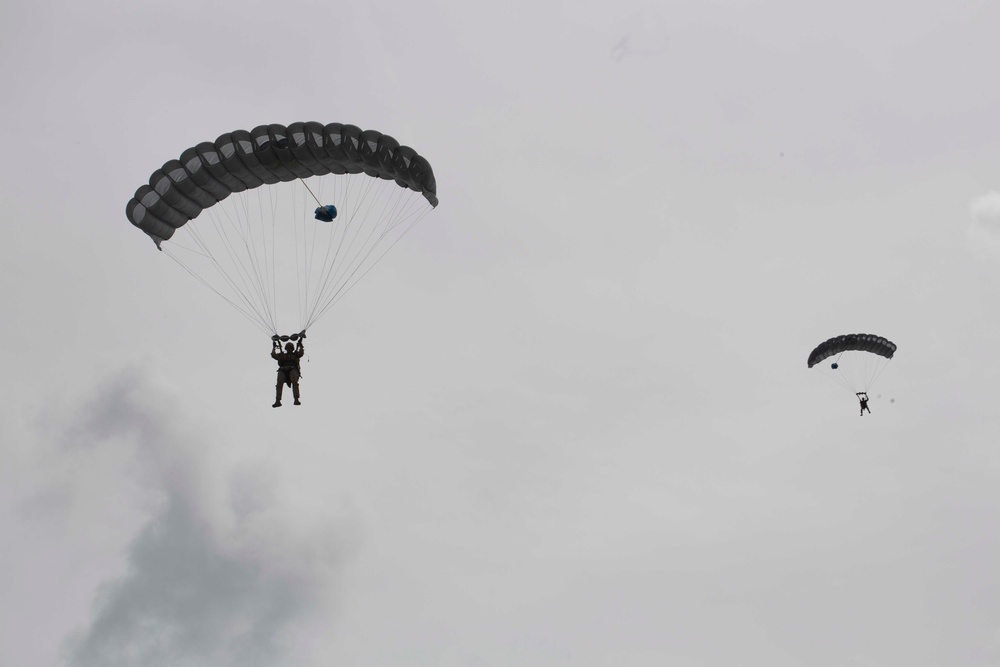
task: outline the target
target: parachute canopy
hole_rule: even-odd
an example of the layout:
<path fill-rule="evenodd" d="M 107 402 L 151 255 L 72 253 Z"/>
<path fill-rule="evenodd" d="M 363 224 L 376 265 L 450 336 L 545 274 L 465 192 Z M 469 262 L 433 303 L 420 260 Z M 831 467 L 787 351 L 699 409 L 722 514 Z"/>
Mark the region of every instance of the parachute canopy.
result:
<path fill-rule="evenodd" d="M 127 218 L 159 243 L 172 237 L 174 231 L 203 211 L 233 194 L 266 185 L 329 174 L 366 174 L 372 177 L 395 181 L 398 185 L 421 193 L 433 207 L 437 207 L 436 184 L 430 164 L 411 148 L 402 145 L 389 135 L 347 124 L 306 122 L 285 126 L 277 124 L 261 125 L 250 131 L 238 130 L 221 135 L 215 142 L 203 142 L 182 152 L 178 160 L 170 160 L 150 175 L 149 184 L 139 187 L 125 209 Z"/>
<path fill-rule="evenodd" d="M 160 249 L 259 328 L 275 336 L 282 330 L 305 331 L 347 292 L 428 212 L 437 206 L 436 181 L 429 161 L 387 134 L 340 123 L 299 122 L 287 126 L 272 124 L 225 133 L 212 142 L 198 143 L 157 169 L 126 205 L 127 220 L 151 237 Z"/>
<path fill-rule="evenodd" d="M 868 352 L 888 359 L 892 358 L 897 348 L 895 344 L 883 337 L 870 334 L 848 334 L 834 337 L 827 340 L 816 347 L 810 354 L 808 358 L 808 367 L 811 368 L 818 363 L 832 356 L 849 351 L 855 351 Z"/>

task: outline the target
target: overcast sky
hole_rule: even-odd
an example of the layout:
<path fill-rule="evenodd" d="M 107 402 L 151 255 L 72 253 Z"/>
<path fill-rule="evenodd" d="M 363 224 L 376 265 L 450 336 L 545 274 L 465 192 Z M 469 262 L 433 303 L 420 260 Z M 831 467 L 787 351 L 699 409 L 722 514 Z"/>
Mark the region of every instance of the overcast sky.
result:
<path fill-rule="evenodd" d="M 997 665 L 1000 660 L 1000 383 L 1000 168 L 999 5 L 986 2 L 598 2 L 193 2 L 50 1 L 0 4 L 0 197 L 4 383 L 0 393 L 0 667 L 388 665 L 439 666 Z M 272 410 L 274 371 L 267 338 L 162 254 L 124 218 L 124 205 L 153 169 L 185 148 L 234 129 L 307 120 L 349 123 L 385 132 L 416 148 L 434 166 L 441 204 L 310 332 L 300 406 Z M 886 335 L 900 348 L 872 391 L 872 415 L 858 419 L 856 400 L 804 362 L 812 346 L 833 335 L 856 332 Z"/>

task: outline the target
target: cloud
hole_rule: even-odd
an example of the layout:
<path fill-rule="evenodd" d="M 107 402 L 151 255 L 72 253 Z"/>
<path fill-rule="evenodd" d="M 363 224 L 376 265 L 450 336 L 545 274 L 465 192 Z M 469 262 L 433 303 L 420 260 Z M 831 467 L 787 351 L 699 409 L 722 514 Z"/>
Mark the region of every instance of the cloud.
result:
<path fill-rule="evenodd" d="M 993 233 L 1000 234 L 1000 192 L 992 191 L 984 195 L 974 198 L 970 204 L 970 210 L 975 224 L 982 229 L 987 230 Z"/>
<path fill-rule="evenodd" d="M 1000 259 L 1000 192 L 992 191 L 986 194 L 973 198 L 969 205 L 971 221 L 966 230 L 966 235 L 971 248 L 972 252 L 980 257 L 993 260 Z"/>
<path fill-rule="evenodd" d="M 178 410 L 136 373 L 122 375 L 103 389 L 68 434 L 71 447 L 130 448 L 135 465 L 133 472 L 159 499 L 153 512 L 128 545 L 124 576 L 104 583 L 97 596 L 93 619 L 65 645 L 69 665 L 76 667 L 167 664 L 174 666 L 276 665 L 287 655 L 286 636 L 321 609 L 333 586 L 333 576 L 354 542 L 351 518 L 297 512 L 278 501 L 278 487 L 266 467 L 247 464 L 226 473 L 221 481 L 211 472 L 205 437 L 181 429 Z"/>

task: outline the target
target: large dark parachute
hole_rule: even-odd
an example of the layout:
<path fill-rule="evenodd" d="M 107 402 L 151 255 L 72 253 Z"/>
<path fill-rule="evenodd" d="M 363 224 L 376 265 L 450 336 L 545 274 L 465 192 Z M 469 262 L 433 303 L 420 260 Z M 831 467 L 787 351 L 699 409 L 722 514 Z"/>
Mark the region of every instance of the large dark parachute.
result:
<path fill-rule="evenodd" d="M 878 355 L 887 359 L 891 359 L 897 348 L 895 344 L 883 337 L 869 334 L 848 334 L 834 337 L 827 340 L 816 347 L 810 354 L 808 358 L 808 367 L 811 368 L 818 363 L 830 357 L 848 351 L 858 351 L 867 352 Z"/>
<path fill-rule="evenodd" d="M 853 394 L 868 391 L 892 358 L 897 348 L 894 343 L 883 337 L 870 334 L 848 334 L 831 338 L 818 345 L 808 356 L 808 367 L 812 368 L 827 359 L 833 358 L 827 369 L 823 372 Z"/>
<path fill-rule="evenodd" d="M 268 334 L 306 330 L 341 299 L 418 221 L 438 204 L 435 176 L 428 160 L 387 134 L 340 123 L 299 122 L 287 126 L 272 124 L 225 133 L 212 142 L 201 142 L 156 169 L 125 207 L 128 220 L 145 233 L 174 261 Z"/>
<path fill-rule="evenodd" d="M 184 151 L 177 160 L 171 160 L 150 175 L 149 184 L 139 187 L 126 208 L 126 215 L 132 223 L 152 237 L 157 244 L 172 237 L 176 229 L 197 216 L 203 211 L 233 194 L 265 185 L 330 174 L 360 174 L 395 181 L 398 185 L 421 193 L 433 207 L 437 207 L 436 184 L 430 164 L 414 150 L 375 130 L 363 130 L 350 124 L 305 122 L 285 126 L 277 124 L 261 125 L 250 131 L 238 130 L 221 135 L 215 142 L 203 142 Z"/>

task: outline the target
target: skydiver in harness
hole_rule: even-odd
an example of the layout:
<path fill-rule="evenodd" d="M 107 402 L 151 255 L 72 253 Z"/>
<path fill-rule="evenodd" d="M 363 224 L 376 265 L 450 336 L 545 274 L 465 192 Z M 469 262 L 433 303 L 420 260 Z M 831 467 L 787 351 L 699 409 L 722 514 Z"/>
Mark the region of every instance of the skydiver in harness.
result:
<path fill-rule="evenodd" d="M 871 415 L 871 411 L 868 405 L 868 401 L 869 399 L 866 392 L 856 392 L 860 402 L 860 416 L 863 416 L 866 409 Z"/>
<path fill-rule="evenodd" d="M 300 405 L 299 381 L 300 377 L 300 360 L 304 353 L 303 341 L 306 337 L 305 330 L 299 334 L 284 339 L 297 339 L 297 343 L 287 342 L 284 347 L 284 352 L 281 348 L 281 337 L 276 335 L 272 337 L 273 344 L 271 355 L 278 363 L 276 390 L 276 400 L 272 407 L 276 408 L 281 407 L 281 400 L 284 384 L 292 388 L 294 400 L 294 405 Z"/>

